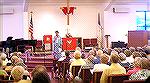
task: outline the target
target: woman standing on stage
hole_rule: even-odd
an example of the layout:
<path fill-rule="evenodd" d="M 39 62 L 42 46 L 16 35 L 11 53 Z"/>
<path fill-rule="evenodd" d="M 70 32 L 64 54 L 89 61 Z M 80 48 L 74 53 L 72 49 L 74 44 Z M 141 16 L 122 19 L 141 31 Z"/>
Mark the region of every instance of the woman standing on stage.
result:
<path fill-rule="evenodd" d="M 53 54 L 55 59 L 57 59 L 61 58 L 61 54 L 62 46 L 62 39 L 59 35 L 59 32 L 57 31 L 55 31 L 56 36 L 54 36 L 53 41 Z"/>

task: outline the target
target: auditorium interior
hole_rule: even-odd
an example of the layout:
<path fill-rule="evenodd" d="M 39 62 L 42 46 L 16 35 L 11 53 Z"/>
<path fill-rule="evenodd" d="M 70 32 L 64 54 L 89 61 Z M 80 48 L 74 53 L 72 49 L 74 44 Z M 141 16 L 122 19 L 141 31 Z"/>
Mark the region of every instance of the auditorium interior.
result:
<path fill-rule="evenodd" d="M 150 0 L 0 0 L 0 83 L 150 83 Z"/>

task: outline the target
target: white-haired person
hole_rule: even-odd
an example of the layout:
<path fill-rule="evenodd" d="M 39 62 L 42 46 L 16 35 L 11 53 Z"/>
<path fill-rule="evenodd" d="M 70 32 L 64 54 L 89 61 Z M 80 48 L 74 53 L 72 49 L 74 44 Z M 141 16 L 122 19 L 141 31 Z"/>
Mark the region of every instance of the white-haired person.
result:
<path fill-rule="evenodd" d="M 87 64 L 85 62 L 81 57 L 81 52 L 79 51 L 75 51 L 74 54 L 74 59 L 70 66 L 70 72 L 72 70 L 72 66 L 81 65 Z"/>
<path fill-rule="evenodd" d="M 127 74 L 131 75 L 132 74 L 137 72 L 142 69 L 141 66 L 141 59 L 143 58 L 139 57 L 136 57 L 134 60 L 133 65 L 133 69 L 132 70 L 128 70 Z"/>
<path fill-rule="evenodd" d="M 109 58 L 110 57 L 106 54 L 102 54 L 100 57 L 101 63 L 99 64 L 95 64 L 94 66 L 94 70 L 93 68 L 94 72 L 102 71 L 110 66 L 108 65 L 107 65 Z"/>
<path fill-rule="evenodd" d="M 79 51 L 81 52 L 81 48 L 80 47 L 76 47 L 77 48 L 74 50 Z"/>
<path fill-rule="evenodd" d="M 72 66 L 81 66 L 87 63 L 81 58 L 81 52 L 77 50 L 77 51 L 74 52 L 74 60 L 72 60 L 70 67 L 70 68 L 69 72 L 70 70 L 69 74 L 70 72 L 70 77 L 74 78 L 73 77 L 72 72 Z"/>
<path fill-rule="evenodd" d="M 6 65 L 8 61 L 7 57 L 6 59 L 7 55 L 5 53 L 1 53 L 0 56 L 1 59 L 3 63 L 2 64 L 3 66 L 7 66 Z"/>
<path fill-rule="evenodd" d="M 17 82 L 23 79 L 23 75 L 25 70 L 24 69 L 22 66 L 16 66 L 12 69 L 11 74 L 12 78 L 13 76 L 14 82 L 18 83 Z"/>
<path fill-rule="evenodd" d="M 110 67 L 104 70 L 103 71 L 100 81 L 102 83 L 107 83 L 108 77 L 109 75 L 114 74 L 126 74 L 126 69 L 119 64 L 119 55 L 116 53 L 112 53 L 110 57 L 111 64 Z"/>
<path fill-rule="evenodd" d="M 141 63 L 141 67 L 142 69 L 138 71 L 137 72 L 132 74 L 129 79 L 132 80 L 143 80 L 147 79 L 150 75 L 150 69 L 149 71 L 150 66 L 150 62 L 147 58 L 143 57 L 142 56 Z"/>
<path fill-rule="evenodd" d="M 0 58 L 0 75 L 5 75 L 6 77 L 7 73 L 5 70 L 3 70 L 2 64 L 3 62 Z"/>

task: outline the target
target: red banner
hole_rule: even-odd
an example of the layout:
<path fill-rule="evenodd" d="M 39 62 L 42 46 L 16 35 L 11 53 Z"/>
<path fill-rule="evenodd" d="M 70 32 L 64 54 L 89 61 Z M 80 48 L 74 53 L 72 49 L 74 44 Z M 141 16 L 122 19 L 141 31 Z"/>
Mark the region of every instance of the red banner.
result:
<path fill-rule="evenodd" d="M 77 46 L 77 42 L 76 38 L 62 38 L 63 43 L 62 48 L 63 46 L 63 50 L 75 50 L 76 46 Z"/>
<path fill-rule="evenodd" d="M 44 35 L 43 38 L 44 44 L 48 44 L 48 43 L 52 44 L 52 35 Z"/>
<path fill-rule="evenodd" d="M 70 14 L 72 14 L 73 15 L 75 7 L 69 7 L 69 11 L 67 7 L 63 7 L 61 8 L 63 12 L 65 15 Z"/>

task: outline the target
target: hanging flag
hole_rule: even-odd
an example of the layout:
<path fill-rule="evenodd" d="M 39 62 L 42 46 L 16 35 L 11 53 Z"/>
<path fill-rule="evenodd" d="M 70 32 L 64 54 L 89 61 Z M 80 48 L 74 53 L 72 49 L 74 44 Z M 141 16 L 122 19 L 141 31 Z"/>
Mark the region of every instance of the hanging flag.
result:
<path fill-rule="evenodd" d="M 61 9 L 65 15 L 72 14 L 73 16 L 74 10 L 75 9 L 77 8 L 75 7 L 69 7 L 69 11 L 67 7 L 61 7 Z"/>
<path fill-rule="evenodd" d="M 31 16 L 29 26 L 29 31 L 28 29 L 29 33 L 29 39 L 33 40 L 34 39 L 33 34 L 33 24 L 32 17 L 32 13 L 31 11 Z"/>

